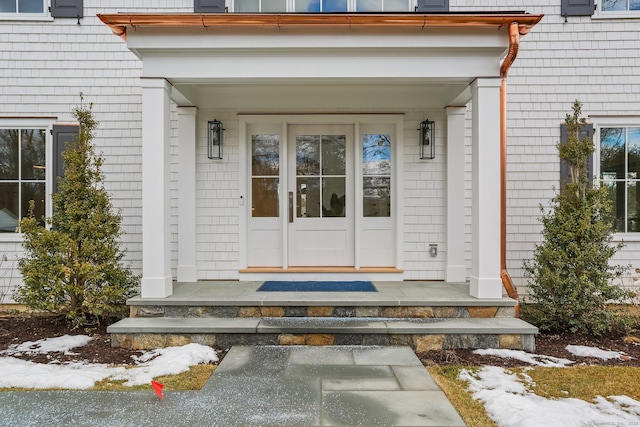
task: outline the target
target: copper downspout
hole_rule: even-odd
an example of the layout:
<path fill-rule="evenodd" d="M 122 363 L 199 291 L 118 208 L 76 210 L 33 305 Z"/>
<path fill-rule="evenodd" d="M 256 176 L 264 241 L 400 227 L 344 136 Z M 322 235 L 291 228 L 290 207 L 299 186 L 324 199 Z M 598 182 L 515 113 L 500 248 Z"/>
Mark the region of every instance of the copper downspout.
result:
<path fill-rule="evenodd" d="M 500 217 L 500 236 L 501 248 L 500 259 L 501 279 L 504 287 L 509 297 L 517 300 L 516 311 L 516 317 L 519 317 L 520 305 L 520 299 L 516 288 L 508 272 L 506 262 L 506 248 L 507 232 L 506 215 L 507 193 L 507 176 L 506 172 L 507 156 L 507 89 L 506 81 L 509 69 L 515 60 L 519 49 L 519 30 L 517 22 L 512 22 L 509 27 L 509 45 L 508 52 L 500 68 L 500 73 L 502 80 L 500 90 L 500 180 L 501 184 L 500 193 L 501 204 Z"/>

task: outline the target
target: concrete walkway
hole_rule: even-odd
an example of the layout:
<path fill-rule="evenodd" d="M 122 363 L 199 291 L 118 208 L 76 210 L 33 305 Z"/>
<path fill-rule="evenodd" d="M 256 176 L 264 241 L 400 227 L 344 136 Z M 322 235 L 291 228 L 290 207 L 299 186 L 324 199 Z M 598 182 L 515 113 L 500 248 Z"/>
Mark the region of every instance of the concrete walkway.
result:
<path fill-rule="evenodd" d="M 151 392 L 16 392 L 0 393 L 0 426 L 39 426 L 43 425 L 86 426 L 357 426 L 465 426 L 464 422 L 409 347 L 329 347 L 235 346 L 228 354 L 202 390 L 185 392 L 166 392 L 162 401 Z"/>

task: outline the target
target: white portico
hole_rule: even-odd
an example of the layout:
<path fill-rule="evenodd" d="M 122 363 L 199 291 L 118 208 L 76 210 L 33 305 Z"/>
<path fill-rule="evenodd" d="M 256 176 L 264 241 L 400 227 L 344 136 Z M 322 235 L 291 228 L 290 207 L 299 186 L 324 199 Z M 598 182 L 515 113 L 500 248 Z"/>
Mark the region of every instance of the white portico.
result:
<path fill-rule="evenodd" d="M 351 278 L 401 280 L 418 278 L 470 283 L 470 295 L 477 298 L 500 298 L 502 291 L 500 258 L 501 184 L 501 61 L 511 50 L 509 26 L 516 22 L 519 34 L 526 34 L 542 17 L 524 14 L 269 15 L 219 14 L 155 15 L 100 15 L 142 61 L 143 235 L 142 299 L 171 296 L 174 278 L 183 283 L 207 279 L 247 279 L 310 272 L 324 278 Z M 202 162 L 207 142 L 206 123 L 219 118 L 226 128 L 223 160 Z M 436 122 L 436 159 L 419 160 L 417 124 L 427 118 Z M 472 122 L 471 198 L 465 196 L 465 118 Z M 177 210 L 172 211 L 171 172 L 177 170 L 176 202 Z M 177 216 L 177 244 L 172 248 L 172 217 Z M 172 133 L 172 103 L 176 106 L 177 132 Z M 171 138 L 177 138 L 177 162 L 171 151 Z M 430 244 L 441 248 L 431 260 Z M 222 241 L 215 237 L 222 228 L 226 236 Z M 465 114 L 471 102 L 472 116 Z M 470 264 L 466 245 L 470 241 Z"/>

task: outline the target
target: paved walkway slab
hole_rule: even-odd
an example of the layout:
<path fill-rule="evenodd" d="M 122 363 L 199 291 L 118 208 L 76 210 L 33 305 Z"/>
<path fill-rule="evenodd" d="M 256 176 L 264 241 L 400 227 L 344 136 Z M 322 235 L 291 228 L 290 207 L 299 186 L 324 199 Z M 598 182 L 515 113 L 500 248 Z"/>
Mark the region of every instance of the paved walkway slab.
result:
<path fill-rule="evenodd" d="M 409 347 L 322 347 L 239 346 L 233 347 L 202 390 L 185 392 L 166 392 L 162 401 L 150 392 L 18 392 L 0 393 L 0 426 L 33 426 L 50 425 L 85 426 L 228 426 L 465 426 L 464 422 Z"/>

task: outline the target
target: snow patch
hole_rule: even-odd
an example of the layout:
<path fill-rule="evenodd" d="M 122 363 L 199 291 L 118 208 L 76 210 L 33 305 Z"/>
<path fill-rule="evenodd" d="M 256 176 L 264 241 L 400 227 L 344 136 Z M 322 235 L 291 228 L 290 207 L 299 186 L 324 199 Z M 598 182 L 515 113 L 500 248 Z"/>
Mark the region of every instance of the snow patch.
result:
<path fill-rule="evenodd" d="M 91 337 L 84 335 L 63 335 L 65 336 L 43 339 L 36 341 L 29 341 L 19 344 L 11 344 L 6 350 L 0 351 L 0 354 L 3 354 L 11 356 L 45 354 L 53 352 L 61 352 L 68 355 L 73 355 L 70 350 L 77 347 L 85 346 L 91 341 Z"/>
<path fill-rule="evenodd" d="M 490 418 L 500 427 L 533 427 L 559 425 L 565 427 L 595 425 L 621 425 L 617 423 L 628 425 L 636 425 L 640 411 L 640 402 L 625 396 L 598 397 L 594 404 L 576 398 L 547 399 L 532 393 L 517 375 L 499 367 L 485 366 L 477 374 L 463 369 L 459 375 L 460 379 L 468 382 L 468 388 L 473 393 L 473 397 L 483 403 Z"/>
<path fill-rule="evenodd" d="M 575 345 L 567 345 L 565 348 L 567 351 L 574 355 L 582 357 L 587 357 L 598 358 L 604 360 L 616 359 L 620 359 L 627 353 L 615 351 L 604 350 L 594 347 Z"/>
<path fill-rule="evenodd" d="M 537 366 L 550 367 L 564 367 L 575 362 L 566 359 L 549 356 L 527 353 L 521 350 L 493 349 L 480 349 L 473 351 L 473 354 L 494 356 L 504 358 L 510 358 L 514 359 Z"/>

